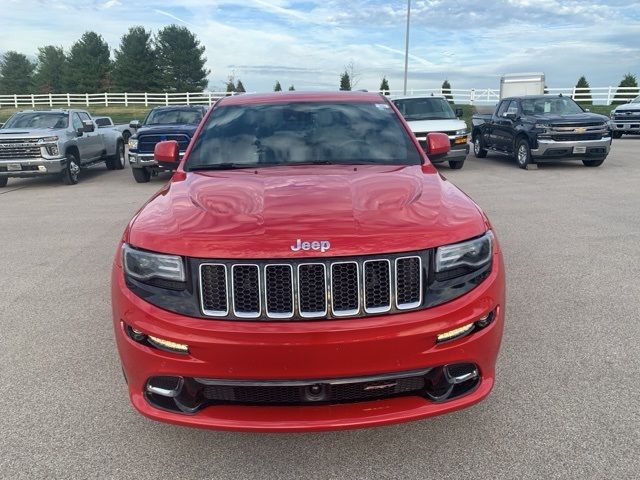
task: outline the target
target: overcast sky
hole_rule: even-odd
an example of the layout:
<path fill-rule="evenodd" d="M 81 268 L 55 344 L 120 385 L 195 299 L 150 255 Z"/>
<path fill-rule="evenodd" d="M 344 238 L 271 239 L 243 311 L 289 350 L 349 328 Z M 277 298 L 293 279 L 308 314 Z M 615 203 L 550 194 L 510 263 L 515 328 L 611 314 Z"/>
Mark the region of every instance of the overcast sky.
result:
<path fill-rule="evenodd" d="M 15 50 L 34 56 L 38 46 L 53 44 L 68 48 L 86 29 L 101 33 L 113 50 L 130 25 L 142 25 L 155 31 L 170 23 L 185 25 L 196 33 L 206 47 L 211 89 L 218 90 L 232 71 L 250 91 L 270 90 L 277 79 L 285 88 L 292 83 L 298 89 L 337 88 L 340 73 L 350 61 L 360 75 L 358 88 L 376 89 L 385 74 L 394 90 L 402 88 L 406 0 L 247 0 L 241 1 L 219 0 L 0 0 L 0 52 Z M 455 88 L 496 88 L 501 73 L 544 71 L 550 87 L 572 86 L 583 73 L 593 86 L 617 85 L 625 72 L 640 74 L 640 1 L 628 0 L 494 0 L 412 0 L 409 88 L 437 88 L 447 77 Z"/>

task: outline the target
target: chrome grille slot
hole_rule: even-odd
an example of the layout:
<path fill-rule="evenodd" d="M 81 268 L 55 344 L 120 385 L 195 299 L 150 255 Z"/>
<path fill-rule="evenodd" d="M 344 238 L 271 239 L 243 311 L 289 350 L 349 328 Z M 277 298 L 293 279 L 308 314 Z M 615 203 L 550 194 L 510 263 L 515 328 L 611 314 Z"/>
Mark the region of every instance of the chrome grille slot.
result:
<path fill-rule="evenodd" d="M 266 265 L 264 270 L 265 280 L 265 303 L 267 316 L 273 318 L 291 318 L 294 313 L 293 269 L 291 265 L 283 264 L 277 264 L 273 265 Z"/>
<path fill-rule="evenodd" d="M 205 317 L 245 320 L 303 320 L 357 317 L 387 313 L 397 313 L 425 307 L 424 303 L 428 264 L 431 253 L 426 251 L 407 254 L 396 254 L 330 258 L 262 260 L 249 261 L 237 260 L 193 260 L 193 270 L 199 273 L 199 284 L 200 310 Z"/>
<path fill-rule="evenodd" d="M 331 265 L 331 287 L 332 311 L 335 316 L 348 316 L 358 314 L 360 307 L 360 274 L 357 262 L 336 262 Z"/>
<path fill-rule="evenodd" d="M 389 260 L 369 260 L 364 262 L 364 279 L 365 311 L 369 313 L 382 313 L 390 310 L 391 306 L 391 266 Z"/>
<path fill-rule="evenodd" d="M 422 277 L 421 258 L 417 256 L 396 259 L 395 265 L 396 277 L 396 305 L 398 309 L 403 310 L 415 308 L 421 305 L 423 288 L 422 283 Z"/>
<path fill-rule="evenodd" d="M 233 265 L 232 270 L 232 293 L 234 314 L 241 318 L 256 318 L 260 316 L 261 312 L 260 278 L 258 265 Z"/>
<path fill-rule="evenodd" d="M 226 265 L 222 264 L 201 264 L 200 269 L 201 287 L 200 292 L 202 309 L 205 315 L 214 316 L 227 316 L 229 312 L 229 308 L 227 296 L 227 272 Z"/>
<path fill-rule="evenodd" d="M 298 264 L 298 305 L 300 316 L 304 318 L 313 318 L 322 317 L 327 314 L 327 298 L 326 293 L 327 289 L 326 268 L 324 264 L 318 263 Z"/>

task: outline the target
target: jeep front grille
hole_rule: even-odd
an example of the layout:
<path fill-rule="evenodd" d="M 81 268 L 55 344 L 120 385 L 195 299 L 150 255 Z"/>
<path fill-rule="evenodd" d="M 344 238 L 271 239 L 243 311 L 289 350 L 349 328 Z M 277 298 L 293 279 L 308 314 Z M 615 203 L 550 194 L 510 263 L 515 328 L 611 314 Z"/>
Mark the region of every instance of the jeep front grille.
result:
<path fill-rule="evenodd" d="M 428 255 L 428 251 L 413 255 L 401 254 L 382 257 L 368 257 L 248 262 L 224 261 L 203 261 L 199 267 L 201 312 L 206 316 L 233 319 L 276 320 L 296 320 L 353 317 L 415 309 L 422 306 Z"/>

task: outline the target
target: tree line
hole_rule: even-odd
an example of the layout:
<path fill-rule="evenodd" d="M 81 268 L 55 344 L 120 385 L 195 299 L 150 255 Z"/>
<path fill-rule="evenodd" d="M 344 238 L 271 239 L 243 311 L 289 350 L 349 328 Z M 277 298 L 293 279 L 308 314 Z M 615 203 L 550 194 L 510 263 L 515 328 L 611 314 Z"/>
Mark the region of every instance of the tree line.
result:
<path fill-rule="evenodd" d="M 13 51 L 6 52 L 0 59 L 0 94 L 51 93 L 152 92 L 173 92 L 202 91 L 207 87 L 209 70 L 205 68 L 205 48 L 193 33 L 185 27 L 170 24 L 154 34 L 141 26 L 131 27 L 121 38 L 119 47 L 114 50 L 112 60 L 109 46 L 102 36 L 92 31 L 87 31 L 66 52 L 61 46 L 49 45 L 38 48 L 37 59 L 34 63 L 24 54 Z"/>

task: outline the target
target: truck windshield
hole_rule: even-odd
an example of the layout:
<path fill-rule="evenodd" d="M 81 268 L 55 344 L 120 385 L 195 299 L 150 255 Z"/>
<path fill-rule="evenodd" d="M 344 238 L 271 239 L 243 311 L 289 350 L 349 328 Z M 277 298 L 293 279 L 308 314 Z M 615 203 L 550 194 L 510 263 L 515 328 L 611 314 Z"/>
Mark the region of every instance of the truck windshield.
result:
<path fill-rule="evenodd" d="M 174 109 L 166 109 L 152 110 L 147 117 L 144 122 L 145 125 L 156 125 L 179 124 L 191 124 L 198 125 L 203 117 L 202 110 L 190 109 L 172 108 Z"/>
<path fill-rule="evenodd" d="M 26 112 L 14 114 L 4 125 L 4 128 L 20 128 L 43 129 L 65 129 L 68 125 L 68 114 L 57 112 Z"/>
<path fill-rule="evenodd" d="M 421 164 L 421 156 L 393 110 L 386 103 L 353 103 L 293 102 L 272 104 L 222 106 L 215 109 L 209 117 L 201 133 L 197 138 L 186 164 L 186 170 L 237 168 L 309 164 L 373 164 L 398 165 Z"/>
<path fill-rule="evenodd" d="M 534 115 L 555 114 L 562 115 L 583 113 L 584 111 L 579 105 L 570 98 L 566 97 L 542 97 L 538 98 L 522 99 L 522 110 L 525 115 Z"/>
<path fill-rule="evenodd" d="M 456 119 L 454 112 L 446 100 L 438 97 L 432 98 L 423 98 L 399 99 L 393 101 L 396 106 L 400 111 L 406 120 L 425 120 L 448 119 Z"/>

